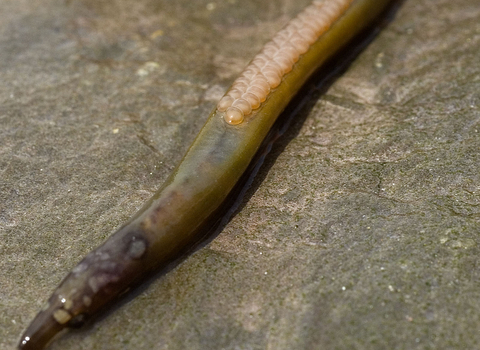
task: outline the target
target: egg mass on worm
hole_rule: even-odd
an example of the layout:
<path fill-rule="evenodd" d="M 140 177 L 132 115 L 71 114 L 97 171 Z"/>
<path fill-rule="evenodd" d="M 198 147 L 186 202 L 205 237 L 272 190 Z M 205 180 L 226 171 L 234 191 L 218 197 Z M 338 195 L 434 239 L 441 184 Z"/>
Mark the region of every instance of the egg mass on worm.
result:
<path fill-rule="evenodd" d="M 291 71 L 301 55 L 308 51 L 309 47 L 343 14 L 353 0 L 338 0 L 334 1 L 316 0 L 299 14 L 285 27 L 276 34 L 270 42 L 265 45 L 263 49 L 250 63 L 244 71 L 233 83 L 229 90 L 217 104 L 217 111 L 223 113 L 224 120 L 231 125 L 239 125 L 249 116 L 265 102 L 271 92 L 282 83 L 283 77 Z"/>

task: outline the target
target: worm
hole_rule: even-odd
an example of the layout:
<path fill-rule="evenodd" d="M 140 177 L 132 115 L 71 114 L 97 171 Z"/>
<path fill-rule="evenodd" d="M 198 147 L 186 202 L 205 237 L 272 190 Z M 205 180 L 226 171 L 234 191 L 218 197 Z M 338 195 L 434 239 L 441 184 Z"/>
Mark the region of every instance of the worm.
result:
<path fill-rule="evenodd" d="M 202 228 L 206 227 L 245 171 L 280 113 L 312 73 L 342 48 L 357 34 L 371 24 L 378 15 L 385 10 L 391 0 L 315 0 L 293 19 L 269 41 L 236 80 L 218 103 L 181 162 L 158 191 L 135 215 L 100 246 L 88 254 L 64 279 L 21 337 L 18 350 L 40 350 L 46 348 L 55 336 L 64 330 L 80 326 L 111 304 L 123 294 L 186 252 L 189 247 L 202 238 Z"/>

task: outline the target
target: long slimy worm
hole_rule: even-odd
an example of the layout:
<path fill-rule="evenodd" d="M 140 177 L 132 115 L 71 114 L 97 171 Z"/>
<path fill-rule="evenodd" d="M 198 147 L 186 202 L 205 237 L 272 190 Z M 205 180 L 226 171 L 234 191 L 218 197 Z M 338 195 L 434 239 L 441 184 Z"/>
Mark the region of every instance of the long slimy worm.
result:
<path fill-rule="evenodd" d="M 40 350 L 45 348 L 57 334 L 66 329 L 79 326 L 117 299 L 126 291 L 137 285 L 170 262 L 176 259 L 202 238 L 202 230 L 225 200 L 250 163 L 276 119 L 290 100 L 313 72 L 342 48 L 357 34 L 368 26 L 389 4 L 390 0 L 315 0 L 275 36 L 252 61 L 211 113 L 206 123 L 180 163 L 157 193 L 125 224 L 104 243 L 86 256 L 64 279 L 21 337 L 19 350 Z"/>

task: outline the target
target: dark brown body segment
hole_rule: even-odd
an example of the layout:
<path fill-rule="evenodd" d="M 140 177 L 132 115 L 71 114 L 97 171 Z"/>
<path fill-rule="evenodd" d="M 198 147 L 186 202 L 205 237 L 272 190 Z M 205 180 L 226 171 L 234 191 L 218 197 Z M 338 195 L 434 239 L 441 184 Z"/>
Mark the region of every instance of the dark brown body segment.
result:
<path fill-rule="evenodd" d="M 389 0 L 325 0 L 326 3 L 339 1 L 349 7 L 299 58 L 292 70 L 283 76 L 279 85 L 270 91 L 265 101 L 249 115 L 247 120 L 236 125 L 231 125 L 224 120 L 224 112 L 215 109 L 180 164 L 162 187 L 135 216 L 104 243 L 85 257 L 67 276 L 53 294 L 44 308 L 36 317 L 21 338 L 19 350 L 40 350 L 45 348 L 56 334 L 64 329 L 78 326 L 116 299 L 124 292 L 176 258 L 200 239 L 199 231 L 223 202 L 246 169 L 277 117 L 313 71 L 342 48 L 360 31 L 370 24 L 388 5 Z"/>

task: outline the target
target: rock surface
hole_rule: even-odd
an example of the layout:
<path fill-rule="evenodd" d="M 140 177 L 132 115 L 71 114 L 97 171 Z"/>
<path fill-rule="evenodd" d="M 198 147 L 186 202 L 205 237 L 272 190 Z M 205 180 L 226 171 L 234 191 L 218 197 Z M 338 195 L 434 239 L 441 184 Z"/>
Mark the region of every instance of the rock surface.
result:
<path fill-rule="evenodd" d="M 480 349 L 480 49 L 480 9 L 476 0 L 407 0 L 388 25 L 324 94 L 318 97 L 302 122 L 295 123 L 284 141 L 277 146 L 237 214 L 214 241 L 185 260 L 180 266 L 151 284 L 145 291 L 85 332 L 66 335 L 51 346 L 51 350 L 246 349 Z M 305 0 L 231 1 L 143 0 L 0 0 L 0 349 L 13 350 L 22 332 L 67 272 L 141 206 L 150 197 L 181 158 L 222 93 L 266 40 L 309 1 Z"/>

